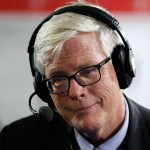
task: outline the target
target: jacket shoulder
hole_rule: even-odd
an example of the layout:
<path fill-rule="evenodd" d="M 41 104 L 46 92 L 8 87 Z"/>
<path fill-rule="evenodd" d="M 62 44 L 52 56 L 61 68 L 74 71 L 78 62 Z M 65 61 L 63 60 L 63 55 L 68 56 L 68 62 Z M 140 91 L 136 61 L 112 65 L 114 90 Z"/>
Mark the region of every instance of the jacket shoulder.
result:
<path fill-rule="evenodd" d="M 130 110 L 135 110 L 131 112 L 134 113 L 135 113 L 136 116 L 141 116 L 144 120 L 145 121 L 150 124 L 150 109 L 147 108 L 141 105 L 130 99 L 128 102 L 129 104 Z"/>
<path fill-rule="evenodd" d="M 51 148 L 55 150 L 60 149 L 63 147 L 67 150 L 69 150 L 72 144 L 68 135 L 66 134 L 69 134 L 65 132 L 63 127 L 60 123 L 58 118 L 57 117 L 50 122 L 51 123 L 40 120 L 40 119 L 33 115 L 31 116 L 29 116 L 16 121 L 4 127 L 0 135 L 0 149 L 2 150 L 17 149 L 15 150 L 23 149 L 21 150 L 30 149 L 43 150 L 51 149 Z"/>

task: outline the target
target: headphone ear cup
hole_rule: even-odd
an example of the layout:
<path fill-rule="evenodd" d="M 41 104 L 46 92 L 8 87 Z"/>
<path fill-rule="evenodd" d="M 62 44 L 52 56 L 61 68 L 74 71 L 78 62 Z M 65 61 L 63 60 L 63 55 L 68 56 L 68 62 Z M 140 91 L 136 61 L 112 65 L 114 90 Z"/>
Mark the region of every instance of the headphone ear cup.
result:
<path fill-rule="evenodd" d="M 52 108 L 54 108 L 55 107 L 52 100 L 49 92 L 46 86 L 46 82 L 47 81 L 43 80 L 43 76 L 41 74 L 37 69 L 35 72 L 34 84 L 34 88 L 36 93 L 41 100 L 47 103 L 48 103 L 48 105 Z"/>
<path fill-rule="evenodd" d="M 117 45 L 114 49 L 112 53 L 112 61 L 114 68 L 115 69 L 119 84 L 120 88 L 123 89 L 124 89 L 130 86 L 131 82 L 132 82 L 133 76 L 129 75 L 132 74 L 129 72 L 131 72 L 129 56 L 129 50 L 126 50 L 124 45 Z"/>

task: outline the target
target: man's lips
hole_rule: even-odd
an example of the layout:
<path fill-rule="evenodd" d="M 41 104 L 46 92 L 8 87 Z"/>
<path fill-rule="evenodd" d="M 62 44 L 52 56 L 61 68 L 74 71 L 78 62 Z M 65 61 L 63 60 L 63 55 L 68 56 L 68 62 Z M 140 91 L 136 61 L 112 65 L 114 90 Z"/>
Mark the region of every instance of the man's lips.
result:
<path fill-rule="evenodd" d="M 91 108 L 97 104 L 98 103 L 94 103 L 94 104 L 86 106 L 80 107 L 78 107 L 71 110 L 75 112 L 87 111 L 91 109 Z"/>

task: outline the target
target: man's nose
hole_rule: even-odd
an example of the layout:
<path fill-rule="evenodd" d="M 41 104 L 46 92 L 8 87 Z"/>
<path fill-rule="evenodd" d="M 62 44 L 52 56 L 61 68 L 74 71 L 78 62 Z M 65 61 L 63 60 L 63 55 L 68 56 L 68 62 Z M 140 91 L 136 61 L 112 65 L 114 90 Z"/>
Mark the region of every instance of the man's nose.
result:
<path fill-rule="evenodd" d="M 82 97 L 84 97 L 85 93 L 84 94 L 85 90 L 85 87 L 84 87 L 80 85 L 73 79 L 71 80 L 70 81 L 70 88 L 68 92 L 69 97 L 72 99 L 77 100 L 81 98 Z"/>

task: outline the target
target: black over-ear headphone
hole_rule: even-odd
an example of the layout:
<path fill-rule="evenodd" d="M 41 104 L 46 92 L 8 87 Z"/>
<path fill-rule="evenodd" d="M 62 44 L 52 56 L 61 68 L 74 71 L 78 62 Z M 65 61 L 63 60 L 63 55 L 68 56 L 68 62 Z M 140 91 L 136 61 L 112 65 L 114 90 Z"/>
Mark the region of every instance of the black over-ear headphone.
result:
<path fill-rule="evenodd" d="M 109 14 L 102 10 L 94 7 L 88 6 L 68 6 L 55 11 L 46 17 L 37 27 L 33 33 L 29 43 L 28 50 L 29 56 L 29 60 L 32 74 L 34 78 L 34 84 L 35 92 L 43 101 L 48 103 L 50 107 L 54 108 L 54 105 L 52 101 L 45 83 L 41 74 L 38 70 L 35 65 L 34 58 L 34 44 L 36 37 L 37 34 L 42 25 L 49 20 L 55 15 L 57 15 L 68 12 L 71 12 L 87 16 L 94 18 L 99 21 L 103 22 L 105 24 L 110 28 L 113 30 L 117 31 L 123 42 L 123 44 L 117 45 L 114 49 L 111 58 L 112 56 L 112 62 L 114 66 L 118 80 L 121 89 L 125 89 L 125 88 L 129 87 L 132 81 L 133 77 L 135 77 L 135 63 L 133 55 L 133 53 L 128 42 L 124 36 L 121 32 L 119 25 L 119 22 L 113 17 Z"/>

